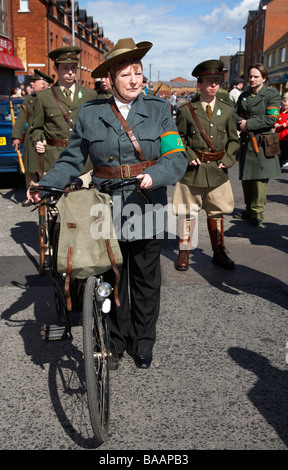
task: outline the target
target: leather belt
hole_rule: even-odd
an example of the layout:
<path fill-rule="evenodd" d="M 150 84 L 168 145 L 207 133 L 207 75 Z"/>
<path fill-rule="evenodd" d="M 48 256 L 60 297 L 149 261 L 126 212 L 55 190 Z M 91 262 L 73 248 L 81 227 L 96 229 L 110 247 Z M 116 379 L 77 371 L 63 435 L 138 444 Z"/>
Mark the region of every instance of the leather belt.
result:
<path fill-rule="evenodd" d="M 47 138 L 47 143 L 52 146 L 65 147 L 63 148 L 67 147 L 68 143 L 68 139 L 51 139 Z"/>
<path fill-rule="evenodd" d="M 196 152 L 198 158 L 203 162 L 209 163 L 211 161 L 217 161 L 221 159 L 224 156 L 225 152 L 223 149 L 222 151 L 218 152 L 213 152 L 199 151 L 195 151 L 195 154 Z"/>
<path fill-rule="evenodd" d="M 142 171 L 149 167 L 153 166 L 156 162 L 156 160 L 149 161 L 144 161 L 140 163 L 128 165 L 129 164 L 123 164 L 120 166 L 103 167 L 93 166 L 93 176 L 101 178 L 115 178 L 128 179 L 132 177 L 136 176 L 142 173 Z"/>

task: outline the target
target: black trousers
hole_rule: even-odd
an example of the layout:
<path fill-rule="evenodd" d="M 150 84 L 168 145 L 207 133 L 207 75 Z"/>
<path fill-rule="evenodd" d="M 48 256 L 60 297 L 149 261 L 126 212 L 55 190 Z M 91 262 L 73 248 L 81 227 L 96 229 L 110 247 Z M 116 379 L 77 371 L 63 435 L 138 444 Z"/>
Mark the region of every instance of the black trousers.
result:
<path fill-rule="evenodd" d="M 119 293 L 120 307 L 117 307 L 112 299 L 112 309 L 109 315 L 111 336 L 116 346 L 118 353 L 123 353 L 128 346 L 134 353 L 148 356 L 152 355 L 152 349 L 156 339 L 156 323 L 159 315 L 161 279 L 160 258 L 162 243 L 162 239 L 157 239 L 153 239 L 132 241 L 133 242 L 119 242 L 123 258 L 123 264 L 119 270 L 121 278 L 119 284 Z M 108 282 L 111 281 L 112 270 L 110 272 Z"/>

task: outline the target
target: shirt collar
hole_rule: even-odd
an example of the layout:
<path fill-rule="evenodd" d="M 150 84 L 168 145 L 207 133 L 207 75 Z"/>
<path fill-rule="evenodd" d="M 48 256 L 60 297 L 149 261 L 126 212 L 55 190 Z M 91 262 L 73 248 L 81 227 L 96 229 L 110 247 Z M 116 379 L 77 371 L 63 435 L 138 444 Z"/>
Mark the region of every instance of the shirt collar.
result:
<path fill-rule="evenodd" d="M 206 110 L 206 106 L 209 104 L 212 110 L 213 110 L 216 102 L 216 95 L 214 98 L 210 103 L 208 103 L 202 99 L 200 94 L 200 100 L 202 105 L 205 110 Z"/>

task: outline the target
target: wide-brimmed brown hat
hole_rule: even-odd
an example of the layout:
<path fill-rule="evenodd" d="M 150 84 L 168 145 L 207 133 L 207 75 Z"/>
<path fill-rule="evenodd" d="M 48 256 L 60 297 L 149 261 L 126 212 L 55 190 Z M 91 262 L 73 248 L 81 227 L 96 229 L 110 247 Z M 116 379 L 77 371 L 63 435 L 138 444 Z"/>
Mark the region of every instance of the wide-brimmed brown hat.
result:
<path fill-rule="evenodd" d="M 102 78 L 107 76 L 107 73 L 110 67 L 115 64 L 125 60 L 136 59 L 142 59 L 145 55 L 150 49 L 154 45 L 150 42 L 146 41 L 140 42 L 136 44 L 132 38 L 127 38 L 123 39 L 120 39 L 116 44 L 107 54 L 105 58 L 105 62 L 101 64 L 92 72 L 91 76 L 94 78 Z"/>

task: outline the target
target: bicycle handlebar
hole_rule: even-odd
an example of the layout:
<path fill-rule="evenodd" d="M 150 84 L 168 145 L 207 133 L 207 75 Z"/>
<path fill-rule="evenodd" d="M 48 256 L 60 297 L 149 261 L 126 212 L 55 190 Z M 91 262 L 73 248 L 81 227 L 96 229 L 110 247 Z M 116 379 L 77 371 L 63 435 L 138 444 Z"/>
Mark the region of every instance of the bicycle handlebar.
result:
<path fill-rule="evenodd" d="M 137 186 L 140 184 L 140 180 L 137 178 L 129 178 L 116 183 L 115 182 L 114 184 L 112 180 L 106 180 L 100 184 L 100 191 L 103 192 L 107 193 L 112 192 L 118 189 L 120 189 L 128 185 L 132 185 L 133 184 Z M 68 188 L 64 189 L 49 186 L 36 185 L 29 188 L 30 192 L 31 193 L 39 192 L 41 191 L 46 192 L 52 194 L 61 194 L 66 193 Z"/>
<path fill-rule="evenodd" d="M 118 189 L 120 189 L 128 185 L 132 185 L 133 184 L 137 186 L 141 183 L 139 179 L 134 177 L 135 178 L 131 178 L 123 180 L 117 183 L 113 183 L 112 180 L 106 180 L 100 184 L 101 191 L 107 193 L 112 192 Z"/>
<path fill-rule="evenodd" d="M 62 189 L 49 186 L 48 186 L 34 185 L 36 186 L 31 186 L 29 189 L 30 193 L 33 193 L 41 191 L 45 191 L 52 194 L 62 194 L 66 192 L 64 188 L 64 190 Z"/>

